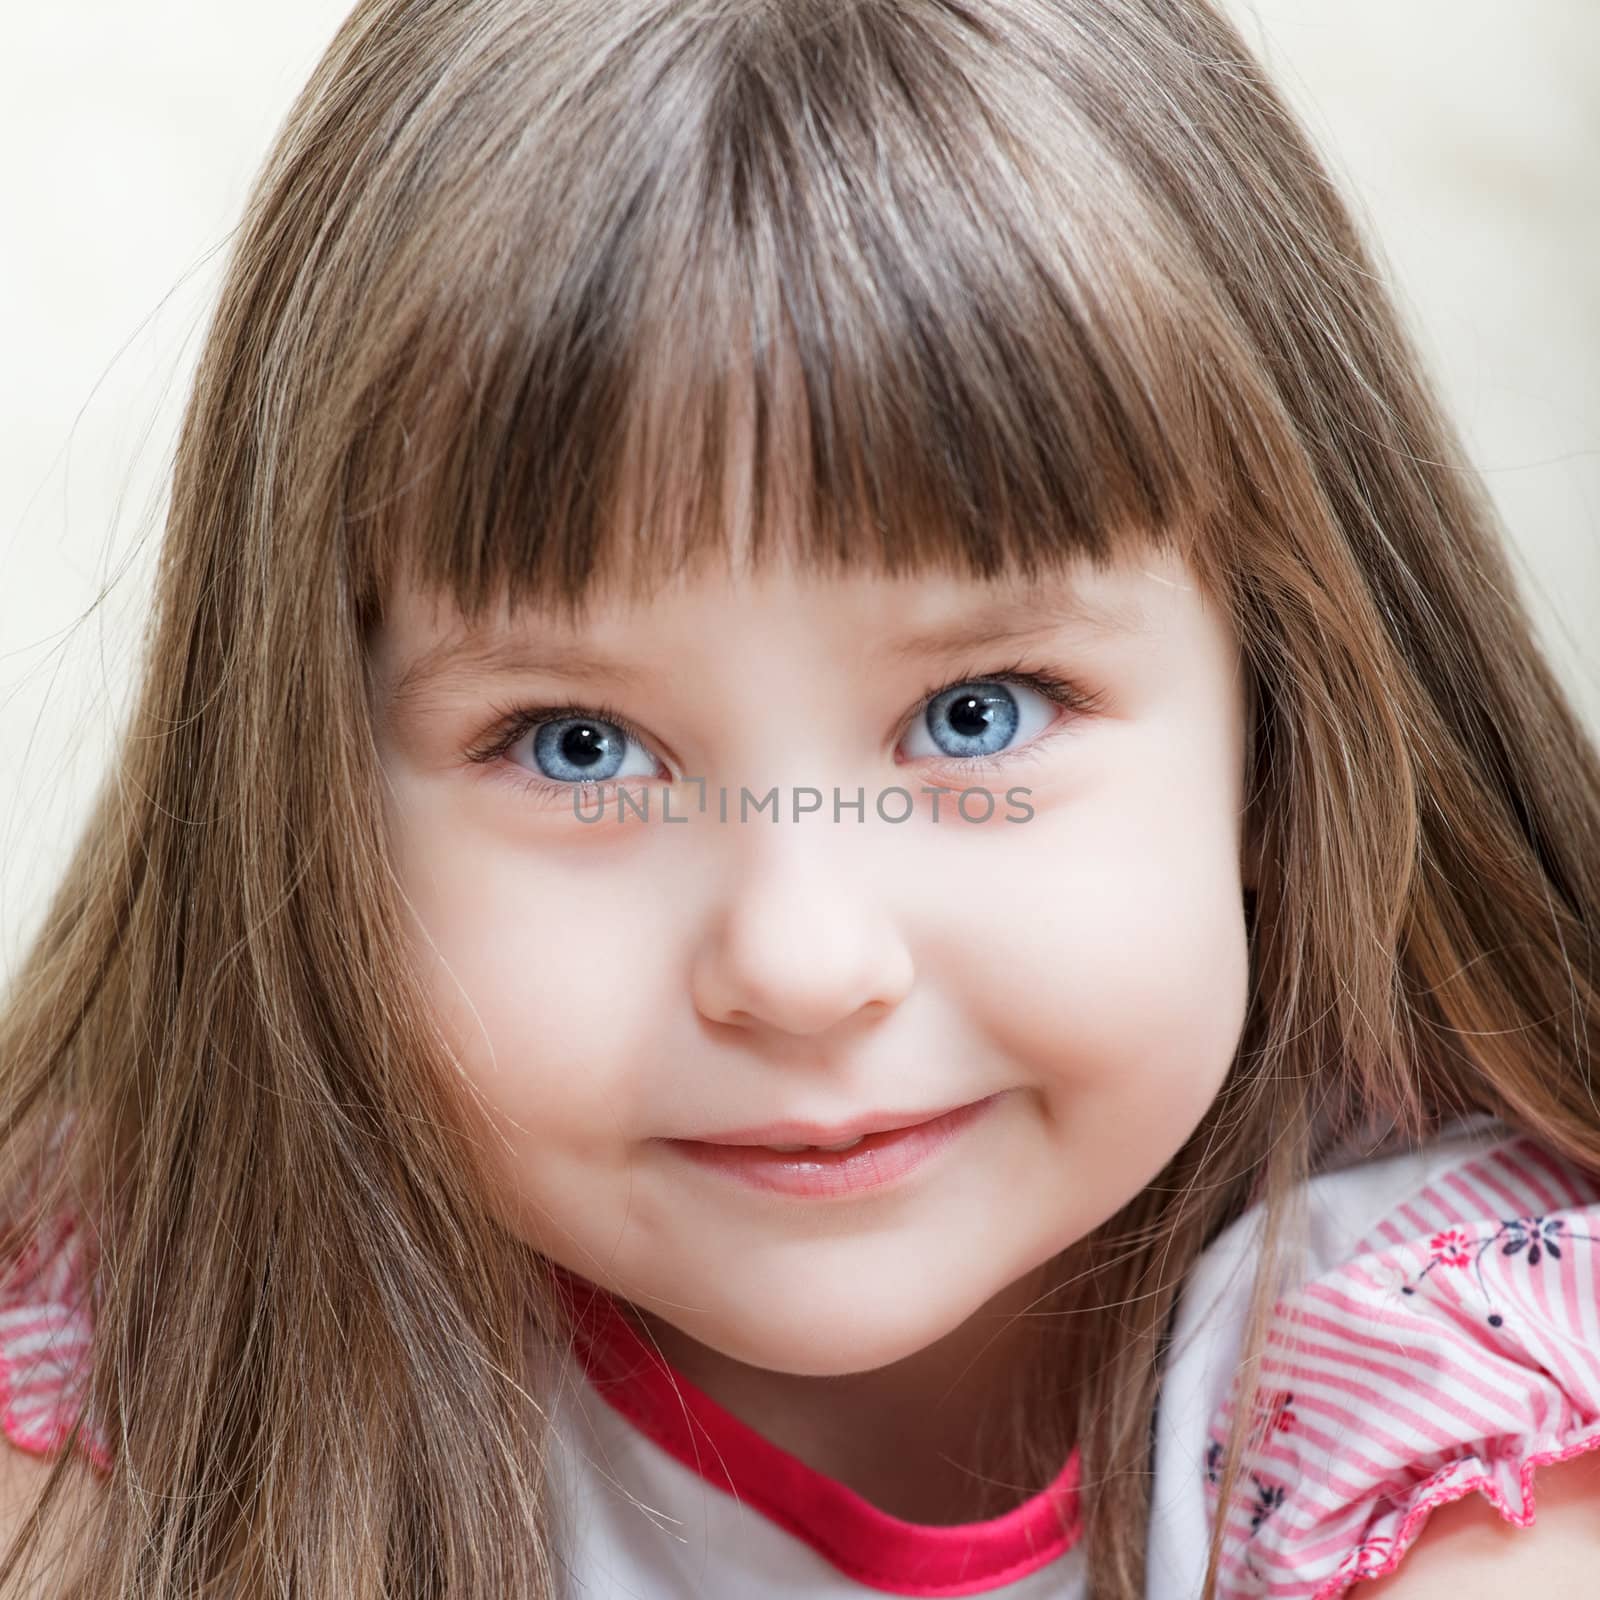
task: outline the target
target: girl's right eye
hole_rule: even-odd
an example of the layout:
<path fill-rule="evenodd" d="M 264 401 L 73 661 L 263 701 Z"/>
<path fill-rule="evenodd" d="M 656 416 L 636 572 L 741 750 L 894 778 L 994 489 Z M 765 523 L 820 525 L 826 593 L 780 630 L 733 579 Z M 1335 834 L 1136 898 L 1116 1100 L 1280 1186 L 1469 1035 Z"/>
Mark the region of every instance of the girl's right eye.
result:
<path fill-rule="evenodd" d="M 555 793 L 638 777 L 658 777 L 661 764 L 649 754 L 640 737 L 620 718 L 569 707 L 519 712 L 489 750 L 473 754 L 475 760 L 487 761 L 502 757 L 527 773 L 527 786 Z"/>
<path fill-rule="evenodd" d="M 653 775 L 655 764 L 647 755 L 643 756 L 644 773 L 632 769 L 641 765 L 636 759 L 630 769 L 629 746 L 635 742 L 629 733 L 617 725 L 591 718 L 560 718 L 537 726 L 528 742 L 534 763 L 541 774 L 563 784 L 597 783 L 624 777 Z"/>

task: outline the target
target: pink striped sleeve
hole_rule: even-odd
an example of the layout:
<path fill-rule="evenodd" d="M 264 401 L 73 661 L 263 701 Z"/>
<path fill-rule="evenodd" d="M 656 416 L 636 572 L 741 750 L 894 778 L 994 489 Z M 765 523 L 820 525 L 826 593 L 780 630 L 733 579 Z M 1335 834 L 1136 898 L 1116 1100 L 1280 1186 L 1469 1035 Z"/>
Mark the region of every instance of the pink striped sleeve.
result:
<path fill-rule="evenodd" d="M 65 1447 L 84 1400 L 92 1330 L 89 1311 L 88 1246 L 80 1220 L 64 1212 L 36 1231 L 19 1252 L 0 1268 L 0 1428 L 12 1444 L 35 1455 L 54 1456 Z M 79 1435 L 78 1446 L 98 1471 L 109 1471 L 111 1457 L 103 1434 L 90 1418 Z"/>
<path fill-rule="evenodd" d="M 1478 1491 L 1513 1525 L 1533 1522 L 1536 1469 L 1600 1446 L 1600 1181 L 1527 1141 L 1515 1138 L 1450 1168 L 1375 1226 L 1349 1260 L 1311 1280 L 1277 1306 L 1271 1326 L 1250 1453 L 1228 1509 L 1219 1599 L 1333 1600 L 1357 1581 L 1393 1571 L 1436 1506 Z M 1235 1404 L 1231 1397 L 1212 1422 L 1207 1467 L 1209 1512 L 1215 1518 L 1218 1474 Z"/>

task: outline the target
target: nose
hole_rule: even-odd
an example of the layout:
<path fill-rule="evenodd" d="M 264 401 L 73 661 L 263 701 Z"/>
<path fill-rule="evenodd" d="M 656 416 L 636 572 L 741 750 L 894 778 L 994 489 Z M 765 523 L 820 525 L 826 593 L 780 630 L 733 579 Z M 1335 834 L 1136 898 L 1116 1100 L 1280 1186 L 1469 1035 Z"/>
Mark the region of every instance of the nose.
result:
<path fill-rule="evenodd" d="M 747 1028 L 767 1027 L 797 1036 L 815 1037 L 851 1018 L 885 1014 L 910 992 L 914 975 L 910 949 L 850 852 L 831 852 L 824 840 L 797 838 L 808 831 L 803 826 L 736 864 L 736 884 L 718 907 L 696 951 L 691 978 L 695 1007 L 709 1020 Z"/>

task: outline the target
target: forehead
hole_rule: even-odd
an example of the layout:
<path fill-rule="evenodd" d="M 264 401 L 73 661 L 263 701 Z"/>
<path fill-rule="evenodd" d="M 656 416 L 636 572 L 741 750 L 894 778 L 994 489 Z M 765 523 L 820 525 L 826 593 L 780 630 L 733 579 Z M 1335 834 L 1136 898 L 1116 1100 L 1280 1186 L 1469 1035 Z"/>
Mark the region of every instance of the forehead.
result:
<path fill-rule="evenodd" d="M 887 667 L 1051 641 L 1087 645 L 1133 640 L 1170 627 L 1174 619 L 1205 604 L 1199 574 L 1179 551 L 1148 547 L 1103 565 L 1079 561 L 1056 573 L 1028 578 L 1012 575 L 987 579 L 937 572 L 912 575 L 800 573 L 791 567 L 766 568 L 756 575 L 706 571 L 659 586 L 646 598 L 625 592 L 595 593 L 581 612 L 506 598 L 470 618 L 444 590 L 407 583 L 396 586 L 374 648 L 378 677 L 390 705 L 401 703 L 441 683 L 522 671 L 629 687 L 689 653 L 760 649 L 780 635 L 823 654 L 847 649 L 853 658 Z"/>

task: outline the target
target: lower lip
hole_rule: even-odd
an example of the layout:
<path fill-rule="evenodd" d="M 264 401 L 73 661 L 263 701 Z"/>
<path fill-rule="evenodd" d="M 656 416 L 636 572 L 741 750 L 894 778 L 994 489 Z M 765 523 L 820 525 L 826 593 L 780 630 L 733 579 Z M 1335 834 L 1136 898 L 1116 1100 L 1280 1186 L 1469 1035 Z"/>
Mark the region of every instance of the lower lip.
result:
<path fill-rule="evenodd" d="M 832 1198 L 851 1197 L 880 1190 L 905 1178 L 945 1149 L 998 1098 L 992 1095 L 921 1124 L 867 1136 L 847 1151 L 813 1150 L 783 1153 L 757 1146 L 719 1144 L 688 1140 L 663 1141 L 687 1158 L 753 1188 L 800 1198 Z"/>

